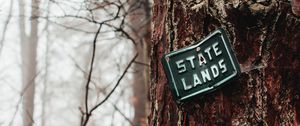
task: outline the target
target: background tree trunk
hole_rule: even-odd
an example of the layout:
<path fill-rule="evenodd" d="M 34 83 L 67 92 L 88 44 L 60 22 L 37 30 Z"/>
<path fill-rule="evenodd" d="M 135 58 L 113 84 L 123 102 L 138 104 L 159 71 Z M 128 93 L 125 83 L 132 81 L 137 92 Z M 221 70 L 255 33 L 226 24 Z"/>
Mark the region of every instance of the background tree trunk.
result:
<path fill-rule="evenodd" d="M 34 101 L 35 87 L 36 67 L 37 63 L 36 59 L 37 53 L 38 31 L 38 22 L 37 18 L 39 15 L 39 0 L 32 0 L 31 9 L 31 22 L 30 35 L 28 38 L 26 35 L 24 15 L 25 17 L 25 4 L 23 0 L 20 0 L 20 13 L 21 17 L 20 22 L 21 46 L 22 66 L 23 91 L 23 120 L 24 126 L 32 126 L 34 121 L 33 115 L 34 113 Z"/>
<path fill-rule="evenodd" d="M 151 113 L 148 118 L 150 125 L 298 125 L 300 121 L 300 58 L 300 19 L 292 14 L 290 2 L 273 0 L 245 1 L 232 0 L 228 1 L 220 0 L 207 0 L 194 2 L 174 0 L 154 0 L 152 25 L 153 27 L 152 35 L 151 62 L 151 84 L 149 89 L 151 105 Z M 177 105 L 173 100 L 160 59 L 162 55 L 169 52 L 192 44 L 196 41 L 202 39 L 211 32 L 219 27 L 223 27 L 229 36 L 234 51 L 242 68 L 242 73 L 239 78 L 220 89 L 206 95 L 202 98 L 198 97 L 182 106 Z"/>
<path fill-rule="evenodd" d="M 148 100 L 147 99 L 147 89 L 146 84 L 147 86 L 149 82 L 148 80 L 149 66 L 147 65 L 149 61 L 149 57 L 147 51 L 147 47 L 149 46 L 150 42 L 150 31 L 151 11 L 150 4 L 148 0 L 130 0 L 129 3 L 131 9 L 130 10 L 129 21 L 130 19 L 130 30 L 135 42 L 137 43 L 136 48 L 136 50 L 138 54 L 138 56 L 134 65 L 134 69 L 135 73 L 134 72 L 133 93 L 133 97 L 134 115 L 133 122 L 134 126 L 141 126 L 146 125 L 146 113 Z"/>

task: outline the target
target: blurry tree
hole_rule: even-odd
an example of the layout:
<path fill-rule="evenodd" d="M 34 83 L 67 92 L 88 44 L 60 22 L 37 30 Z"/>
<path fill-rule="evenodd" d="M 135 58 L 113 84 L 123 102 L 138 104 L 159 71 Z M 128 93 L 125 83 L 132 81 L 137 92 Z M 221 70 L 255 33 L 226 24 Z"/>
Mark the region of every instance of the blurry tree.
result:
<path fill-rule="evenodd" d="M 147 0 L 131 0 L 129 1 L 130 5 L 130 19 L 129 27 L 131 31 L 130 33 L 132 34 L 133 38 L 137 44 L 136 49 L 139 55 L 138 56 L 133 67 L 134 67 L 135 74 L 134 72 L 133 92 L 133 96 L 134 114 L 133 124 L 136 126 L 142 125 L 146 125 L 146 113 L 148 100 L 147 97 L 147 87 L 149 80 L 148 79 L 149 73 L 148 75 L 149 69 L 148 60 L 149 58 L 148 53 L 148 49 L 150 45 L 150 40 L 151 34 L 150 27 L 151 13 L 150 2 Z"/>
<path fill-rule="evenodd" d="M 151 111 L 149 118 L 149 125 L 238 125 L 299 125 L 300 121 L 300 88 L 299 84 L 300 72 L 300 42 L 300 21 L 298 17 L 292 13 L 290 2 L 285 0 L 260 0 L 256 1 L 238 0 L 210 0 L 184 1 L 176 0 L 154 0 L 152 25 L 153 24 L 152 36 L 151 61 L 151 85 L 149 89 L 150 93 Z M 231 44 L 241 66 L 242 72 L 238 79 L 230 83 L 224 87 L 202 97 L 198 97 L 182 105 L 176 104 L 172 97 L 162 65 L 160 60 L 164 54 L 184 47 L 193 44 L 197 41 L 202 39 L 210 33 L 219 27 L 223 27 L 226 31 L 231 41 Z"/>
<path fill-rule="evenodd" d="M 22 71 L 23 89 L 22 94 L 23 92 L 23 120 L 24 126 L 32 126 L 34 121 L 33 119 L 34 105 L 35 83 L 35 79 L 37 74 L 36 69 L 37 62 L 36 59 L 37 54 L 38 34 L 38 27 L 39 5 L 39 0 L 32 0 L 31 9 L 30 33 L 27 37 L 26 33 L 25 20 L 24 18 L 25 14 L 25 2 L 22 0 L 20 0 L 19 7 L 20 19 L 19 23 L 20 29 L 21 51 L 22 63 Z"/>

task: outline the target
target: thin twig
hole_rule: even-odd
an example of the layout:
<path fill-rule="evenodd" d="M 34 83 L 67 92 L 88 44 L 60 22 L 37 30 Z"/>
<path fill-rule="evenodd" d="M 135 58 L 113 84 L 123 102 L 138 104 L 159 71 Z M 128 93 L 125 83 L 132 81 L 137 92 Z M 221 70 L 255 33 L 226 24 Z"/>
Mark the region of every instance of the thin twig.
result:
<path fill-rule="evenodd" d="M 137 61 L 134 61 L 135 64 L 142 65 L 147 67 L 151 67 L 150 66 L 149 64 Z"/>
<path fill-rule="evenodd" d="M 14 112 L 13 116 L 10 121 L 9 124 L 9 126 L 12 126 L 13 124 L 18 111 L 19 111 L 19 106 L 23 100 L 24 95 L 29 87 L 34 85 L 33 84 L 34 81 L 40 73 L 42 71 L 38 71 L 34 77 L 35 78 L 30 79 L 29 83 L 25 85 L 27 86 L 25 87 L 24 87 L 20 93 L 20 97 L 18 101 L 16 106 L 16 110 Z M 31 117 L 30 117 L 32 120 L 34 124 L 33 118 Z M 27 110 L 22 110 L 25 111 Z"/>
<path fill-rule="evenodd" d="M 9 14 L 5 22 L 4 28 L 2 32 L 2 37 L 0 41 L 0 56 L 3 49 L 5 39 L 6 33 L 8 26 L 8 25 L 10 21 L 12 16 L 12 11 L 13 5 L 14 1 L 13 3 L 14 0 L 11 0 L 10 5 Z"/>
<path fill-rule="evenodd" d="M 99 33 L 101 29 L 102 25 L 100 24 L 99 28 L 95 36 L 93 43 L 92 58 L 90 66 L 90 70 L 88 76 L 86 86 L 85 102 L 85 108 L 86 112 L 90 111 L 88 109 L 88 98 L 89 90 L 89 86 L 91 79 L 93 68 L 94 61 L 95 57 L 96 49 L 96 44 Z M 88 117 L 88 115 L 85 116 Z"/>
<path fill-rule="evenodd" d="M 120 78 L 118 79 L 117 83 L 111 91 L 106 97 L 106 98 L 94 107 L 92 108 L 90 112 L 94 111 L 96 109 L 104 103 L 110 96 L 115 90 L 120 83 L 123 78 L 132 64 L 135 60 L 137 58 L 138 54 L 137 53 L 127 66 L 124 71 Z"/>
<path fill-rule="evenodd" d="M 122 74 L 118 80 L 116 84 L 106 97 L 103 99 L 105 100 L 103 100 L 92 108 L 90 111 L 85 114 L 86 116 L 86 117 L 82 126 L 86 126 L 90 118 L 93 111 L 94 111 L 105 102 L 107 101 L 107 100 L 112 94 L 118 86 L 125 75 L 130 67 L 134 62 L 138 55 L 138 53 L 136 53 L 136 55 L 134 57 L 129 63 Z"/>
<path fill-rule="evenodd" d="M 125 120 L 129 122 L 132 126 L 135 126 L 131 120 L 127 117 L 126 116 L 115 104 L 111 103 L 115 110 L 119 112 L 121 116 L 123 116 Z"/>

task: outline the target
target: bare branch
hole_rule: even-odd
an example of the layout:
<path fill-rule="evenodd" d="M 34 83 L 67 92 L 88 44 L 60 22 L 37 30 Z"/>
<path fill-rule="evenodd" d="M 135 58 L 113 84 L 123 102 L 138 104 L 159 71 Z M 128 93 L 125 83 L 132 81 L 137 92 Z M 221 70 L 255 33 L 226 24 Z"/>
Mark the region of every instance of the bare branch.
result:
<path fill-rule="evenodd" d="M 150 66 L 149 64 L 137 61 L 134 61 L 135 64 L 142 65 L 147 67 L 151 67 Z"/>
<path fill-rule="evenodd" d="M 94 111 L 104 103 L 105 103 L 115 90 L 118 86 L 123 78 L 126 74 L 131 65 L 133 64 L 138 55 L 138 53 L 136 53 L 134 57 L 129 63 L 122 74 L 118 80 L 116 84 L 106 97 L 101 102 L 96 105 L 89 111 L 87 111 L 87 113 L 85 115 L 86 117 L 83 124 L 82 125 L 82 126 L 86 126 L 91 116 L 93 111 Z"/>
<path fill-rule="evenodd" d="M 122 116 L 124 117 L 126 121 L 127 121 L 133 126 L 134 126 L 133 122 L 127 117 L 126 116 L 116 105 L 111 103 L 115 110 L 119 112 L 121 115 Z"/>
<path fill-rule="evenodd" d="M 90 113 L 94 111 L 95 110 L 105 102 L 111 95 L 115 90 L 120 83 L 123 78 L 132 64 L 135 60 L 137 58 L 138 54 L 137 53 L 127 66 L 124 71 L 120 78 L 118 79 L 117 83 L 111 91 L 106 97 L 106 98 L 94 107 L 91 109 Z"/>
<path fill-rule="evenodd" d="M 88 111 L 88 101 L 89 87 L 91 79 L 93 68 L 94 61 L 95 57 L 96 49 L 96 44 L 99 33 L 101 29 L 102 25 L 100 25 L 98 30 L 95 36 L 93 43 L 92 58 L 90 67 L 90 71 L 88 75 L 86 86 L 85 102 L 85 109 L 87 113 Z"/>

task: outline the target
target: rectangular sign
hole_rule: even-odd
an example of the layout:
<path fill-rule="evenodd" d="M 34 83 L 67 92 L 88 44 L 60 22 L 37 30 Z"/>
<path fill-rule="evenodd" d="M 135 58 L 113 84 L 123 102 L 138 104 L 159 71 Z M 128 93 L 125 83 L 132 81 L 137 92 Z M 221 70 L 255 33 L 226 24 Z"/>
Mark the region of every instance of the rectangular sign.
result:
<path fill-rule="evenodd" d="M 174 97 L 177 102 L 181 102 L 191 98 L 198 95 L 204 94 L 210 92 L 223 85 L 237 76 L 240 72 L 239 65 L 233 52 L 231 46 L 224 30 L 219 28 L 203 40 L 197 44 L 177 50 L 163 56 L 162 61 L 166 75 Z"/>

